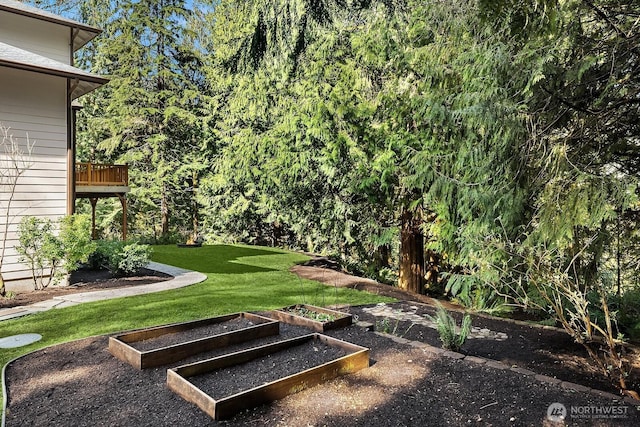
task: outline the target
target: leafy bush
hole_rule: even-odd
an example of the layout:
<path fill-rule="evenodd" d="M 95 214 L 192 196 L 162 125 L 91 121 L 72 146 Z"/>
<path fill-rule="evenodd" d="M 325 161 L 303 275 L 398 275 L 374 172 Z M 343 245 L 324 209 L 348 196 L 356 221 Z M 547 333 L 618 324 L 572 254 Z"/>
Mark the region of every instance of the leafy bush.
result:
<path fill-rule="evenodd" d="M 597 368 L 615 384 L 623 394 L 640 400 L 640 394 L 636 391 L 628 388 L 627 379 L 633 364 L 631 358 L 627 356 L 625 345 L 617 325 L 619 314 L 615 306 L 618 302 L 612 296 L 602 280 L 595 280 L 587 285 L 582 277 L 574 272 L 579 270 L 579 256 L 567 260 L 560 248 L 543 244 L 525 245 L 505 239 L 493 241 L 496 249 L 503 250 L 510 258 L 502 264 L 493 267 L 504 275 L 502 287 L 507 288 L 508 292 L 497 290 L 523 308 L 532 307 L 548 312 L 576 342 L 584 347 Z M 533 288 L 540 302 L 528 298 Z M 593 241 L 589 241 L 582 250 L 586 250 Z"/>
<path fill-rule="evenodd" d="M 50 284 L 56 282 L 63 273 L 62 266 L 67 273 L 77 270 L 81 264 L 87 262 L 92 253 L 96 251 L 96 245 L 90 238 L 90 218 L 85 215 L 72 215 L 61 218 L 56 227 L 55 223 L 48 218 L 28 217 L 23 218 L 18 228 L 19 244 L 16 249 L 20 255 L 20 261 L 26 264 L 30 267 L 35 290 L 44 289 Z M 60 229 L 56 236 L 56 228 Z"/>
<path fill-rule="evenodd" d="M 62 218 L 60 222 L 60 229 L 59 238 L 63 248 L 64 254 L 64 266 L 67 272 L 71 272 L 77 270 L 81 264 L 86 263 L 91 255 L 96 251 L 97 244 L 91 240 L 91 218 L 87 215 L 71 215 Z"/>
<path fill-rule="evenodd" d="M 441 276 L 446 280 L 445 291 L 451 295 L 453 301 L 458 303 L 469 310 L 498 316 L 505 315 L 513 311 L 513 307 L 505 303 L 503 299 L 492 288 L 484 286 L 482 282 L 477 275 L 445 272 L 441 272 Z"/>
<path fill-rule="evenodd" d="M 27 217 L 23 217 L 18 227 L 19 243 L 16 247 L 16 250 L 20 256 L 20 261 L 28 265 L 30 269 L 35 290 L 43 289 L 59 278 L 58 269 L 64 257 L 64 252 L 62 242 L 54 235 L 54 224 L 49 218 Z"/>
<path fill-rule="evenodd" d="M 618 325 L 622 333 L 623 333 L 634 341 L 640 340 L 640 289 L 631 289 L 623 293 L 620 299 L 617 316 L 618 321 Z"/>
<path fill-rule="evenodd" d="M 502 316 L 513 312 L 513 307 L 504 303 L 497 294 L 488 288 L 474 287 L 467 293 L 460 294 L 459 297 L 453 299 L 454 301 L 459 303 L 467 309 L 476 312 L 484 313 L 497 316 Z"/>
<path fill-rule="evenodd" d="M 119 275 L 128 275 L 136 272 L 148 264 L 150 260 L 151 248 L 147 245 L 143 245 L 136 243 L 129 243 L 113 240 L 98 242 L 96 250 L 90 257 L 89 264 L 92 268 L 107 268 L 112 274 Z"/>
<path fill-rule="evenodd" d="M 98 240 L 96 243 L 96 247 L 93 253 L 88 257 L 87 265 L 91 270 L 109 269 L 109 261 L 113 254 L 121 250 L 122 246 L 122 242 L 115 240 Z"/>
<path fill-rule="evenodd" d="M 471 317 L 467 314 L 464 315 L 461 326 L 459 330 L 453 317 L 442 305 L 438 303 L 435 315 L 435 317 L 429 316 L 427 317 L 436 324 L 437 328 L 443 348 L 453 351 L 458 351 L 466 340 L 471 330 Z"/>
<path fill-rule="evenodd" d="M 121 251 L 116 254 L 110 261 L 110 271 L 116 274 L 133 274 L 148 264 L 150 260 L 151 250 L 149 246 L 135 243 L 131 243 L 123 246 Z"/>

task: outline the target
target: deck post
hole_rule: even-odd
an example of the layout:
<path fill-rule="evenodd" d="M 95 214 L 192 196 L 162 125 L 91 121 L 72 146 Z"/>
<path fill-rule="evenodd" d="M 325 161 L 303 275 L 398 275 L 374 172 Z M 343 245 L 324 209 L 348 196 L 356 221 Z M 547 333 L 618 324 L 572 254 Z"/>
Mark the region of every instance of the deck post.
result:
<path fill-rule="evenodd" d="M 123 211 L 122 224 L 122 240 L 126 242 L 127 234 L 127 206 L 126 195 L 124 194 L 118 194 L 118 198 L 120 199 Z"/>

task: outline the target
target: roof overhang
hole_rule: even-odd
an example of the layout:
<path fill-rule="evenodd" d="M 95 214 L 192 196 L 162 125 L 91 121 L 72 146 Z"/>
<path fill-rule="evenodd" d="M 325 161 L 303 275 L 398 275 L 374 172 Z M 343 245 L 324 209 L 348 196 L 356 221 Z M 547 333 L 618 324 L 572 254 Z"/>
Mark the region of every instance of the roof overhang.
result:
<path fill-rule="evenodd" d="M 60 16 L 37 8 L 14 0 L 0 0 L 0 11 L 4 11 L 64 26 L 74 29 L 73 45 L 74 51 L 79 49 L 99 34 L 102 33 L 100 29 L 69 19 Z"/>
<path fill-rule="evenodd" d="M 98 75 L 84 71 L 80 69 L 31 52 L 0 42 L 0 66 L 12 68 L 39 73 L 65 78 L 70 81 L 70 91 L 71 99 L 75 99 L 107 83 L 108 79 Z"/>

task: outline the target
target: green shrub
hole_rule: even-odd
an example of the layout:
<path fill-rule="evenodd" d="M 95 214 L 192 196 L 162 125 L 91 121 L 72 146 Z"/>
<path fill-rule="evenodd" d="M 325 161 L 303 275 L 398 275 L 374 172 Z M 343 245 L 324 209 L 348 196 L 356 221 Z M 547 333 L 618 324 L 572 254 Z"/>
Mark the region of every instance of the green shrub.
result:
<path fill-rule="evenodd" d="M 484 313 L 497 316 L 503 316 L 513 312 L 513 307 L 506 304 L 501 299 L 492 289 L 475 286 L 468 290 L 468 292 L 462 293 L 457 297 L 452 299 L 453 301 L 458 303 L 470 311 Z"/>
<path fill-rule="evenodd" d="M 630 289 L 623 293 L 619 301 L 618 311 L 617 314 L 618 326 L 621 332 L 633 340 L 636 341 L 640 340 L 640 289 Z"/>
<path fill-rule="evenodd" d="M 112 274 L 119 275 L 129 275 L 134 273 L 148 264 L 150 260 L 151 250 L 149 246 L 136 243 L 128 243 L 115 240 L 99 241 L 96 250 L 89 258 L 89 264 L 91 268 L 107 268 Z"/>
<path fill-rule="evenodd" d="M 116 274 L 132 274 L 144 267 L 149 263 L 151 254 L 151 248 L 147 245 L 143 245 L 135 243 L 131 243 L 123 246 L 121 251 L 110 261 L 110 270 Z"/>
<path fill-rule="evenodd" d="M 60 229 L 59 238 L 64 251 L 64 266 L 67 272 L 71 272 L 77 270 L 81 264 L 86 263 L 91 255 L 96 251 L 97 245 L 91 238 L 91 218 L 87 215 L 71 215 L 62 218 L 60 222 Z"/>
<path fill-rule="evenodd" d="M 436 310 L 435 317 L 429 316 L 427 317 L 436 324 L 440 339 L 442 343 L 442 347 L 448 350 L 455 351 L 459 350 L 466 340 L 471 330 L 471 317 L 467 314 L 464 315 L 459 332 L 455 320 L 451 314 L 438 302 Z"/>
<path fill-rule="evenodd" d="M 119 252 L 123 246 L 122 242 L 115 240 L 97 240 L 95 251 L 88 257 L 87 266 L 91 269 L 97 270 L 104 269 L 109 269 L 109 260 L 114 256 L 113 254 Z"/>
<path fill-rule="evenodd" d="M 50 284 L 58 280 L 60 276 L 58 269 L 64 257 L 64 252 L 62 242 L 58 239 L 54 233 L 54 224 L 49 218 L 30 217 L 23 217 L 18 227 L 19 243 L 16 247 L 16 250 L 20 256 L 19 261 L 28 265 L 30 269 L 35 290 L 44 289 Z"/>

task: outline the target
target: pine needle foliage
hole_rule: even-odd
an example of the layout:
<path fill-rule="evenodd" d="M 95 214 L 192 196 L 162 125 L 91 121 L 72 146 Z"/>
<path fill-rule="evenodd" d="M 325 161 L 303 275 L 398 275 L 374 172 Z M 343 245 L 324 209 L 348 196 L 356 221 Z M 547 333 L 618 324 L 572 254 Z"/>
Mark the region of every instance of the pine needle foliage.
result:
<path fill-rule="evenodd" d="M 189 27 L 194 12 L 183 0 L 96 2 L 89 0 L 82 10 L 88 22 L 103 27 L 105 32 L 94 42 L 94 54 L 85 60 L 94 70 L 111 78 L 109 84 L 88 99 L 87 122 L 79 132 L 79 154 L 87 160 L 129 165 L 131 191 L 129 209 L 131 216 L 131 232 L 148 236 L 167 236 L 172 228 L 178 228 L 190 223 L 194 193 L 185 190 L 188 179 L 206 167 L 207 163 L 198 154 L 203 137 L 202 122 L 203 83 L 200 75 L 201 55 L 195 40 L 196 34 Z"/>

